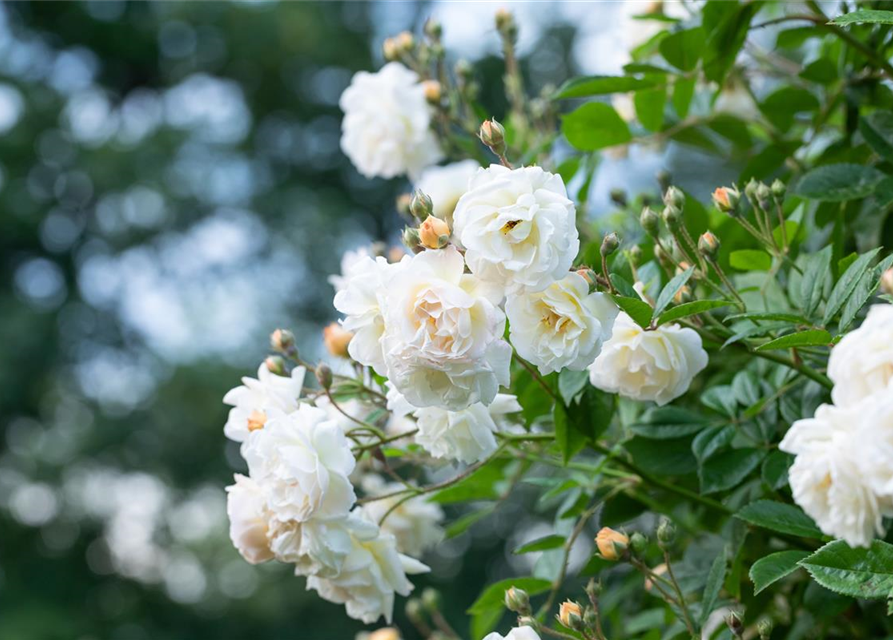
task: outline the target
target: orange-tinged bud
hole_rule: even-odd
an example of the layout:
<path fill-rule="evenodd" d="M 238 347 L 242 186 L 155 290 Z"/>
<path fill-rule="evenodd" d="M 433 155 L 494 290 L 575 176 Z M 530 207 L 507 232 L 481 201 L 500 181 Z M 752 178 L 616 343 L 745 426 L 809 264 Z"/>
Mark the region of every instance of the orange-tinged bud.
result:
<path fill-rule="evenodd" d="M 433 80 L 425 80 L 422 84 L 424 95 L 427 102 L 435 105 L 440 103 L 442 96 L 442 88 L 440 82 Z"/>
<path fill-rule="evenodd" d="M 559 614 L 559 620 L 562 625 L 570 629 L 577 629 L 582 627 L 582 620 L 583 614 L 582 609 L 578 603 L 570 601 L 565 601 L 560 605 Z"/>
<path fill-rule="evenodd" d="M 607 527 L 603 527 L 598 533 L 595 539 L 599 552 L 605 559 L 614 561 L 619 560 L 629 545 L 629 538 L 627 535 Z"/>
<path fill-rule="evenodd" d="M 330 354 L 339 357 L 348 357 L 348 345 L 353 336 L 353 333 L 344 329 L 339 323 L 334 322 L 323 328 L 323 341 L 326 348 Z"/>
<path fill-rule="evenodd" d="M 423 246 L 430 249 L 439 249 L 446 245 L 449 239 L 450 233 L 449 225 L 444 221 L 433 216 L 428 216 L 419 227 L 419 238 Z"/>
<path fill-rule="evenodd" d="M 893 268 L 888 269 L 882 274 L 881 279 L 880 287 L 885 293 L 889 295 L 893 295 Z"/>
<path fill-rule="evenodd" d="M 387 627 L 376 630 L 368 635 L 368 640 L 400 640 L 400 632 L 395 628 L 391 627 Z"/>

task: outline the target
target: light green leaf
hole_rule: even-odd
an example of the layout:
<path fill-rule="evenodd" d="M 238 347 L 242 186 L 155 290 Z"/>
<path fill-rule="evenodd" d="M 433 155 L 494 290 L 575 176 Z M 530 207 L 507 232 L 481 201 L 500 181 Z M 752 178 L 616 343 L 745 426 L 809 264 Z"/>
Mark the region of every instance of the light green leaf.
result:
<path fill-rule="evenodd" d="M 776 350 L 783 349 L 812 346 L 828 346 L 832 340 L 830 333 L 824 330 L 807 330 L 780 337 L 758 346 L 755 350 L 760 351 Z"/>
<path fill-rule="evenodd" d="M 565 537 L 552 534 L 521 545 L 512 551 L 513 554 L 517 555 L 554 549 L 561 547 L 565 544 Z"/>
<path fill-rule="evenodd" d="M 712 457 L 701 465 L 698 473 L 700 481 L 701 493 L 706 494 L 727 490 L 733 488 L 742 482 L 760 463 L 764 455 L 763 451 L 755 449 L 742 449 L 730 450 Z"/>
<path fill-rule="evenodd" d="M 562 369 L 558 376 L 558 386 L 559 392 L 566 405 L 570 405 L 574 399 L 585 387 L 589 380 L 589 374 L 587 370 L 579 371 L 572 371 L 568 369 Z"/>
<path fill-rule="evenodd" d="M 718 598 L 724 582 L 726 573 L 726 563 L 725 552 L 721 552 L 712 564 L 707 579 L 702 600 L 702 604 L 700 621 L 702 626 L 712 612 Z"/>
<path fill-rule="evenodd" d="M 677 407 L 668 406 L 651 409 L 644 414 L 639 422 L 631 425 L 630 430 L 637 435 L 651 439 L 671 439 L 683 437 L 697 432 L 708 426 L 708 422 L 702 415 Z"/>
<path fill-rule="evenodd" d="M 842 275 L 832 290 L 827 302 L 823 321 L 824 325 L 828 326 L 855 290 L 858 284 L 870 267 L 880 248 L 876 248 L 859 256 Z"/>
<path fill-rule="evenodd" d="M 671 303 L 678 292 L 688 281 L 694 272 L 694 266 L 689 268 L 673 277 L 664 287 L 659 294 L 653 311 L 651 320 L 655 322 L 670 303 Z"/>
<path fill-rule="evenodd" d="M 806 323 L 807 321 L 802 317 L 795 314 L 768 312 L 753 312 L 751 313 L 744 313 L 729 315 L 724 318 L 724 322 L 732 322 L 740 320 L 769 321 L 778 321 L 792 323 Z"/>
<path fill-rule="evenodd" d="M 445 504 L 473 500 L 497 499 L 501 495 L 496 486 L 504 479 L 504 468 L 508 461 L 496 459 L 485 464 L 457 483 L 432 495 L 429 501 Z"/>
<path fill-rule="evenodd" d="M 639 298 L 613 295 L 614 302 L 636 322 L 641 328 L 646 328 L 650 326 L 653 314 L 651 306 Z"/>
<path fill-rule="evenodd" d="M 880 540 L 874 540 L 868 549 L 862 548 L 852 549 L 843 540 L 837 540 L 826 545 L 808 557 L 800 561 L 800 566 L 804 567 L 819 584 L 837 593 L 858 598 L 889 598 L 893 589 L 893 546 Z"/>
<path fill-rule="evenodd" d="M 814 200 L 836 202 L 840 202 L 863 198 L 871 194 L 879 182 L 885 178 L 884 174 L 878 170 L 869 166 L 852 164 L 835 164 L 821 166 L 810 171 L 801 177 L 793 190 L 793 194 Z"/>
<path fill-rule="evenodd" d="M 637 91 L 654 87 L 658 82 L 653 79 L 642 79 L 629 76 L 585 76 L 571 79 L 564 83 L 553 96 L 553 100 L 572 98 L 577 98 L 623 92 Z"/>
<path fill-rule="evenodd" d="M 728 306 L 730 303 L 723 301 L 703 300 L 680 304 L 665 311 L 660 315 L 657 322 L 658 326 L 680 319 L 722 307 Z"/>
<path fill-rule="evenodd" d="M 893 24 L 893 11 L 866 9 L 862 9 L 836 17 L 828 24 L 844 25 L 842 26 L 858 23 L 883 24 Z"/>
<path fill-rule="evenodd" d="M 672 103 L 677 115 L 680 119 L 684 119 L 687 115 L 693 98 L 695 87 L 695 79 L 691 78 L 687 79 L 683 78 L 677 78 L 674 83 L 672 98 Z"/>
<path fill-rule="evenodd" d="M 782 533 L 809 538 L 820 539 L 822 534 L 813 521 L 798 507 L 784 503 L 767 500 L 759 500 L 744 507 L 734 516 L 758 527 Z"/>
<path fill-rule="evenodd" d="M 847 329 L 860 311 L 879 287 L 881 275 L 893 264 L 893 254 L 884 259 L 880 264 L 869 270 L 861 277 L 842 310 L 839 325 L 839 331 L 843 332 Z"/>
<path fill-rule="evenodd" d="M 764 115 L 778 128 L 783 131 L 788 130 L 793 124 L 796 113 L 815 110 L 819 108 L 819 102 L 815 96 L 807 90 L 799 87 L 786 86 L 775 91 L 771 94 L 761 103 L 760 108 Z"/>
<path fill-rule="evenodd" d="M 772 584 L 788 575 L 799 568 L 798 563 L 809 555 L 808 551 L 788 550 L 771 554 L 756 561 L 752 566 L 749 573 L 751 580 L 754 584 L 754 596 Z"/>
<path fill-rule="evenodd" d="M 811 317 L 818 308 L 821 301 L 826 282 L 830 276 L 830 262 L 832 255 L 833 247 L 829 245 L 808 257 L 804 271 L 804 275 L 801 280 L 800 291 L 801 308 L 807 317 Z"/>
<path fill-rule="evenodd" d="M 529 577 L 518 577 L 503 580 L 490 585 L 483 591 L 466 612 L 470 614 L 482 613 L 491 609 L 502 609 L 504 604 L 505 591 L 513 586 L 523 590 L 532 596 L 547 591 L 551 586 L 551 581 L 539 578 Z"/>
<path fill-rule="evenodd" d="M 859 129 L 868 144 L 883 158 L 889 161 L 893 161 L 893 113 L 886 110 L 878 110 L 860 119 Z"/>
<path fill-rule="evenodd" d="M 730 264 L 733 268 L 744 271 L 767 271 L 771 269 L 772 259 L 769 254 L 760 250 L 745 249 L 734 251 L 730 255 Z"/>
<path fill-rule="evenodd" d="M 445 535 L 447 539 L 455 537 L 465 532 L 475 523 L 493 513 L 495 509 L 495 505 L 488 505 L 481 507 L 477 507 L 472 511 L 462 516 L 453 522 L 446 528 Z"/>
<path fill-rule="evenodd" d="M 659 53 L 673 66 L 683 71 L 691 71 L 696 65 L 703 52 L 705 44 L 705 33 L 701 27 L 678 31 L 662 39 L 658 46 Z"/>
<path fill-rule="evenodd" d="M 666 99 L 666 84 L 651 88 L 636 91 L 634 95 L 634 102 L 637 118 L 642 125 L 644 127 L 650 131 L 659 131 L 663 125 L 664 117 L 664 106 Z"/>
<path fill-rule="evenodd" d="M 626 123 L 611 106 L 600 102 L 588 102 L 562 118 L 562 131 L 570 143 L 576 148 L 583 151 L 592 151 L 622 144 L 629 142 L 633 138 Z"/>

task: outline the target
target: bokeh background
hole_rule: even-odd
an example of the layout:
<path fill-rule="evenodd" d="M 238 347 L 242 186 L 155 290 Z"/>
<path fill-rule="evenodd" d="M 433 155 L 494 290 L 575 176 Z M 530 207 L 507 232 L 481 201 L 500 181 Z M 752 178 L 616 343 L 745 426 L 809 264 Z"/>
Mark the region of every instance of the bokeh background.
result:
<path fill-rule="evenodd" d="M 341 607 L 322 602 L 282 565 L 249 566 L 228 541 L 223 488 L 243 463 L 221 432 L 226 413 L 221 396 L 266 355 L 268 335 L 277 325 L 292 328 L 307 359 L 320 357 L 320 328 L 335 317 L 326 276 L 338 270 L 341 252 L 373 241 L 394 242 L 402 226 L 393 201 L 410 187 L 403 181 L 368 180 L 359 176 L 339 150 L 340 116 L 337 101 L 355 71 L 380 67 L 382 39 L 434 16 L 443 23 L 448 56 L 473 61 L 485 103 L 497 118 L 505 112 L 498 41 L 491 18 L 498 5 L 482 3 L 348 2 L 133 2 L 10 3 L 0 7 L 0 637 L 4 640 L 158 640 L 193 638 L 240 639 L 351 640 L 363 626 L 346 618 Z M 626 50 L 648 36 L 646 23 L 630 20 L 647 2 L 531 3 L 511 5 L 518 18 L 524 75 L 533 92 L 579 73 L 616 73 L 628 59 Z M 464 630 L 463 612 L 486 582 L 529 570 L 504 541 L 537 537 L 538 518 L 522 498 L 425 557 L 435 572 L 417 583 L 443 588 L 447 615 Z M 660 150 L 630 148 L 626 156 L 606 159 L 593 182 L 588 216 L 610 213 L 610 189 L 655 190 L 655 172 L 668 168 L 682 185 L 699 192 L 735 173 L 715 160 L 669 146 Z M 398 601 L 396 622 L 408 630 Z"/>

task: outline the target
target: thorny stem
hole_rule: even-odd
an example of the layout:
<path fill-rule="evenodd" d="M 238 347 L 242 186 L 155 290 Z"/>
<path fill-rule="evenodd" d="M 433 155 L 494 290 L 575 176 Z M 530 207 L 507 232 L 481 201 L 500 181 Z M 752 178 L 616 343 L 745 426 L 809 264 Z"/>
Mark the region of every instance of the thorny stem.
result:
<path fill-rule="evenodd" d="M 602 627 L 601 616 L 597 595 L 592 591 L 587 588 L 587 594 L 588 596 L 595 615 L 595 628 L 596 640 L 607 640 Z"/>

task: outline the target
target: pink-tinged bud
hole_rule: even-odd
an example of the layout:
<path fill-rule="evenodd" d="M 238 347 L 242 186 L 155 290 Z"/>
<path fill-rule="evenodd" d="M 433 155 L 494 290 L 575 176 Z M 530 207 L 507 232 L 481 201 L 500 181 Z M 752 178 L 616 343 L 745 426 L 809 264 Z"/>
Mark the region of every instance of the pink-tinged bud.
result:
<path fill-rule="evenodd" d="M 698 246 L 699 252 L 707 259 L 711 261 L 716 260 L 720 246 L 720 242 L 716 235 L 709 231 L 707 231 L 699 237 Z"/>
<path fill-rule="evenodd" d="M 505 604 L 506 608 L 513 612 L 520 614 L 526 614 L 530 613 L 530 605 L 529 596 L 526 591 L 512 586 L 505 593 Z"/>
<path fill-rule="evenodd" d="M 283 358 L 279 356 L 270 356 L 265 359 L 265 365 L 270 372 L 279 375 L 285 375 L 285 362 Z"/>
<path fill-rule="evenodd" d="M 483 121 L 479 131 L 479 136 L 482 142 L 492 150 L 497 156 L 502 156 L 506 153 L 505 133 L 505 129 L 499 122 L 494 119 Z"/>
<path fill-rule="evenodd" d="M 884 293 L 889 295 L 893 295 L 893 268 L 888 269 L 882 274 L 881 279 L 880 286 Z"/>
<path fill-rule="evenodd" d="M 428 103 L 434 105 L 440 104 L 442 97 L 442 88 L 440 82 L 433 80 L 427 80 L 422 83 L 422 86 L 425 98 Z"/>
<path fill-rule="evenodd" d="M 663 575 L 667 572 L 667 565 L 663 563 L 651 569 L 651 573 L 659 577 Z M 644 582 L 644 586 L 646 591 L 651 592 L 654 586 L 653 582 L 651 578 L 646 578 Z"/>
<path fill-rule="evenodd" d="M 629 544 L 629 536 L 605 526 L 598 533 L 595 539 L 596 544 L 600 553 L 605 559 L 614 561 L 619 560 L 626 551 Z"/>
<path fill-rule="evenodd" d="M 295 341 L 294 335 L 290 331 L 282 329 L 277 329 L 270 335 L 270 344 L 273 349 L 280 352 L 288 352 L 294 347 Z"/>
<path fill-rule="evenodd" d="M 394 246 L 389 248 L 387 254 L 387 258 L 389 263 L 398 263 L 407 254 L 404 248 L 399 246 Z"/>
<path fill-rule="evenodd" d="M 449 225 L 444 221 L 434 216 L 430 216 L 419 226 L 419 238 L 422 245 L 430 249 L 439 249 L 445 246 L 449 242 L 450 232 Z"/>
<path fill-rule="evenodd" d="M 348 357 L 348 345 L 353 337 L 353 333 L 344 329 L 338 322 L 334 322 L 323 328 L 323 341 L 326 348 L 331 355 L 338 357 Z"/>
<path fill-rule="evenodd" d="M 736 189 L 732 187 L 720 187 L 715 190 L 712 195 L 713 202 L 717 209 L 733 216 L 737 211 L 738 204 L 740 200 L 740 192 Z"/>
<path fill-rule="evenodd" d="M 569 629 L 578 630 L 582 629 L 583 623 L 583 614 L 582 609 L 578 603 L 570 601 L 565 601 L 560 605 L 558 618 L 562 625 Z"/>

